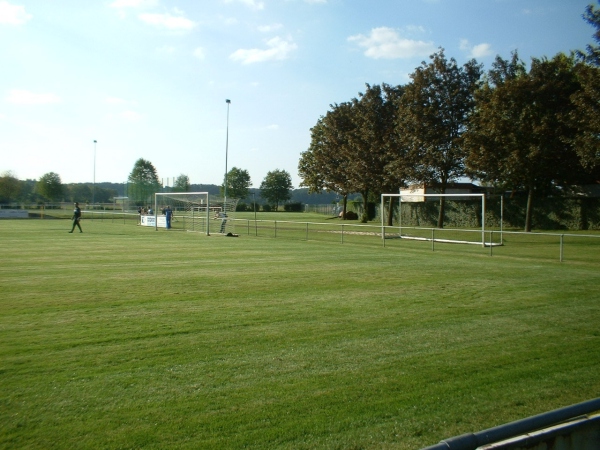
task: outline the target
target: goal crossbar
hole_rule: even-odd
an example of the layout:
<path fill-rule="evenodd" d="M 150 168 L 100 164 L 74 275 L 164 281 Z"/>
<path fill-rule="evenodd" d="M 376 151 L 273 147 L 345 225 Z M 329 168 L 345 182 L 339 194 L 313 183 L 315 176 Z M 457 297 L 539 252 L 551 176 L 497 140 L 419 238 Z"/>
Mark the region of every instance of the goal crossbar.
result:
<path fill-rule="evenodd" d="M 460 199 L 469 198 L 474 198 L 481 197 L 481 245 L 485 247 L 485 193 L 464 193 L 444 194 L 432 193 L 428 194 L 422 193 L 412 193 L 408 194 L 402 193 L 397 194 L 381 194 L 381 217 L 382 239 L 385 236 L 384 209 L 385 198 L 392 198 L 397 197 L 399 200 L 399 224 L 400 236 L 402 232 L 402 213 L 401 215 L 402 198 L 423 198 L 432 197 L 439 198 L 439 197 Z M 414 201 L 407 203 L 416 203 Z"/>

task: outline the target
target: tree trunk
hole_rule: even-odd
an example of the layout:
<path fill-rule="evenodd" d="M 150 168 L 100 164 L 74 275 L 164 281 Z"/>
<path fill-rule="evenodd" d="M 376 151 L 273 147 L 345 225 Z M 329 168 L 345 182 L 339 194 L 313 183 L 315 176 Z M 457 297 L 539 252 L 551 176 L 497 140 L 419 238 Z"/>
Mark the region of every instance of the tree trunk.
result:
<path fill-rule="evenodd" d="M 533 187 L 529 187 L 527 201 L 526 211 L 525 228 L 525 232 L 531 232 L 532 227 L 532 223 L 533 203 L 534 191 Z"/>
<path fill-rule="evenodd" d="M 441 196 L 443 197 L 440 197 L 440 203 L 438 221 L 437 227 L 439 228 L 443 228 L 444 224 L 446 197 Z M 442 192 L 445 193 L 445 191 Z"/>
<path fill-rule="evenodd" d="M 362 223 L 367 223 L 368 221 L 368 189 L 361 193 L 361 194 L 363 198 L 363 212 L 361 220 Z"/>
<path fill-rule="evenodd" d="M 389 208 L 387 220 L 387 226 L 391 226 L 393 225 L 393 221 L 394 201 L 395 197 L 390 197 L 389 200 Z"/>

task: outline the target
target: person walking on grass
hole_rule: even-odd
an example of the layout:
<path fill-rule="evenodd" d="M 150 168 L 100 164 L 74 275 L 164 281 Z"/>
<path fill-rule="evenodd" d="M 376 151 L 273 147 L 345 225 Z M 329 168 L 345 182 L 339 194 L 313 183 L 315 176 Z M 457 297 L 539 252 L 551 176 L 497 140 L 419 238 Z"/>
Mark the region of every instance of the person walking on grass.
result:
<path fill-rule="evenodd" d="M 72 228 L 69 232 L 69 234 L 73 232 L 76 226 L 80 229 L 80 233 L 82 233 L 82 229 L 80 225 L 81 214 L 81 210 L 77 201 L 76 203 L 75 201 L 74 206 L 75 206 L 72 219 Z"/>

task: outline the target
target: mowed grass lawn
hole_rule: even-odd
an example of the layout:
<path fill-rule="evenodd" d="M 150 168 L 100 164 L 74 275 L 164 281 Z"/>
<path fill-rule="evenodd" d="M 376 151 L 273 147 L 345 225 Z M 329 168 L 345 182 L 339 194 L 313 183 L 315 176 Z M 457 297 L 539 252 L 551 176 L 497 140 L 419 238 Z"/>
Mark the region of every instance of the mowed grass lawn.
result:
<path fill-rule="evenodd" d="M 238 238 L 151 229 L 101 221 L 83 221 L 84 233 L 67 234 L 70 224 L 67 220 L 0 221 L 0 448 L 61 449 L 163 448 L 194 449 L 280 448 L 285 449 L 416 449 L 462 433 L 473 432 L 600 396 L 600 265 L 446 252 L 401 245 L 393 248 L 243 236 Z"/>

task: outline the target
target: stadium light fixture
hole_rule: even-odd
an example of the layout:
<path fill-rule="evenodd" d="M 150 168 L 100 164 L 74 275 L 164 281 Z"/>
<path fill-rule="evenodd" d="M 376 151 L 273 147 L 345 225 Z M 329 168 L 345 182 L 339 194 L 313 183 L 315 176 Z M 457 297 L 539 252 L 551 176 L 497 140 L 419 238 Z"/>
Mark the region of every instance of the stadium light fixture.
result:
<path fill-rule="evenodd" d="M 227 198 L 227 186 L 228 182 L 227 178 L 228 174 L 228 148 L 229 114 L 229 107 L 231 103 L 230 99 L 226 99 L 227 109 L 227 115 L 226 138 L 226 148 L 225 167 L 224 190 L 224 200 L 226 204 Z"/>

